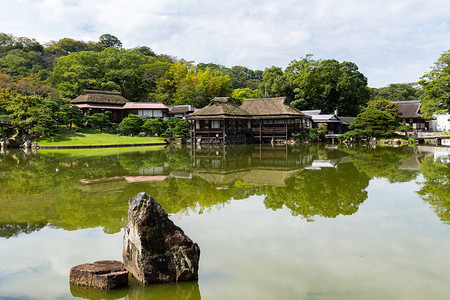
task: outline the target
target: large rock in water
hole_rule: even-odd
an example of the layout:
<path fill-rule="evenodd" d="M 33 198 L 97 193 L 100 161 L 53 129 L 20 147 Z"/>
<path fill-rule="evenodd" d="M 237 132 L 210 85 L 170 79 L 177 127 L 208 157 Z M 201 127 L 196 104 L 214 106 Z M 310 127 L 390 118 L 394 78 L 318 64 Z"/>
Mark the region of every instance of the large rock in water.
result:
<path fill-rule="evenodd" d="M 199 246 L 195 243 L 178 227 L 169 219 L 167 214 L 164 210 L 153 198 L 148 196 L 144 193 L 139 193 L 136 197 L 129 200 L 128 221 L 125 230 L 123 248 L 123 258 L 126 268 L 132 273 L 135 278 L 144 283 L 150 283 L 154 282 L 158 283 L 176 281 L 197 280 L 200 252 Z"/>

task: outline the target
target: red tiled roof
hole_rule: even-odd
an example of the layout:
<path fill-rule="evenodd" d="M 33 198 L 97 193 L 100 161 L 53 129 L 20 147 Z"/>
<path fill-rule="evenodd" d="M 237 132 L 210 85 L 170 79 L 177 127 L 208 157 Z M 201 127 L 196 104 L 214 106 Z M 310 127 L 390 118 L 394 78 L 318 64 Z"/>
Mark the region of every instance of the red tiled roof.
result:
<path fill-rule="evenodd" d="M 167 109 L 169 108 L 165 105 L 161 103 L 155 102 L 127 102 L 123 107 L 123 109 Z"/>

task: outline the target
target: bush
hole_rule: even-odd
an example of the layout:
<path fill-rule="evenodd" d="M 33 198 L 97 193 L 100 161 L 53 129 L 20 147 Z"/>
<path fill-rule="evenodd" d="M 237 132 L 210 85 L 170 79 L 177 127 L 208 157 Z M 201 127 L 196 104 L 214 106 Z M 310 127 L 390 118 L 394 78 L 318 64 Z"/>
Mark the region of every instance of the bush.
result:
<path fill-rule="evenodd" d="M 124 118 L 120 124 L 119 123 L 119 128 L 120 132 L 128 135 L 133 134 L 138 134 L 141 130 L 142 123 L 142 119 L 139 116 L 131 114 L 127 116 L 129 117 Z"/>
<path fill-rule="evenodd" d="M 177 118 L 172 118 L 167 121 L 167 127 L 166 134 L 170 136 L 185 136 L 189 133 L 190 124 L 188 120 Z"/>
<path fill-rule="evenodd" d="M 155 134 L 159 136 L 164 133 L 167 129 L 167 122 L 166 122 L 161 118 L 155 118 L 153 119 L 147 119 L 142 126 L 143 131 L 152 135 L 156 135 Z"/>
<path fill-rule="evenodd" d="M 100 129 L 101 132 L 103 132 L 103 129 L 110 129 L 114 127 L 114 124 L 109 120 L 109 116 L 107 114 L 101 113 L 96 113 L 92 115 L 87 117 L 87 121 L 89 126 L 93 128 Z"/>

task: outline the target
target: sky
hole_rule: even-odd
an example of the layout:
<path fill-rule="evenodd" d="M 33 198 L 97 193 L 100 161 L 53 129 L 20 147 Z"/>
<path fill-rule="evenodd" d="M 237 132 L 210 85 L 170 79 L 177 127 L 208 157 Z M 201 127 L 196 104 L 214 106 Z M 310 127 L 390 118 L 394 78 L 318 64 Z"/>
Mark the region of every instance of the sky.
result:
<path fill-rule="evenodd" d="M 427 73 L 443 52 L 450 49 L 450 4 L 447 0 L 244 0 L 54 0 L 0 0 L 0 32 L 37 39 L 42 44 L 65 37 L 87 41 L 97 41 L 100 35 L 108 33 L 118 37 L 125 48 L 148 45 L 156 54 L 166 54 L 197 63 L 207 63 L 211 62 L 229 67 L 240 65 L 255 70 L 273 66 L 286 68 L 293 59 L 299 60 L 307 54 L 313 54 L 315 59 L 333 59 L 354 62 L 367 78 L 369 87 L 382 87 L 390 84 L 415 82 Z"/>

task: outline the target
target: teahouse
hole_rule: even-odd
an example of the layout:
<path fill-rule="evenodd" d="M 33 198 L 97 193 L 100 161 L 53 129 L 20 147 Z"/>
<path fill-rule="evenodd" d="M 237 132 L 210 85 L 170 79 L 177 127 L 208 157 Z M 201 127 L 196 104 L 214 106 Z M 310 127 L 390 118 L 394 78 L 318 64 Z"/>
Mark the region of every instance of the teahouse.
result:
<path fill-rule="evenodd" d="M 122 96 L 122 94 L 118 92 L 95 90 L 83 90 L 81 95 L 71 101 L 71 103 L 82 109 L 85 115 L 91 115 L 97 113 L 103 113 L 107 111 L 111 112 L 110 119 L 112 122 L 119 123 L 130 114 L 133 114 L 141 116 L 146 116 L 152 118 L 161 118 L 168 119 L 169 117 L 168 113 L 170 109 L 165 105 L 158 102 L 131 102 Z"/>
<path fill-rule="evenodd" d="M 191 131 L 191 139 L 197 143 L 246 143 L 281 140 L 286 141 L 293 136 L 292 135 L 300 130 L 310 117 L 306 116 L 302 112 L 286 103 L 286 98 L 282 97 L 274 98 L 268 98 L 246 99 L 240 107 L 235 104 L 227 97 L 216 97 L 205 107 L 189 115 L 187 118 L 194 121 L 193 127 Z"/>
<path fill-rule="evenodd" d="M 428 130 L 428 122 L 422 118 L 422 114 L 420 112 L 421 103 L 420 100 L 412 100 L 408 101 L 391 101 L 398 105 L 399 110 L 400 114 L 401 122 L 405 124 L 409 124 L 413 130 Z"/>

